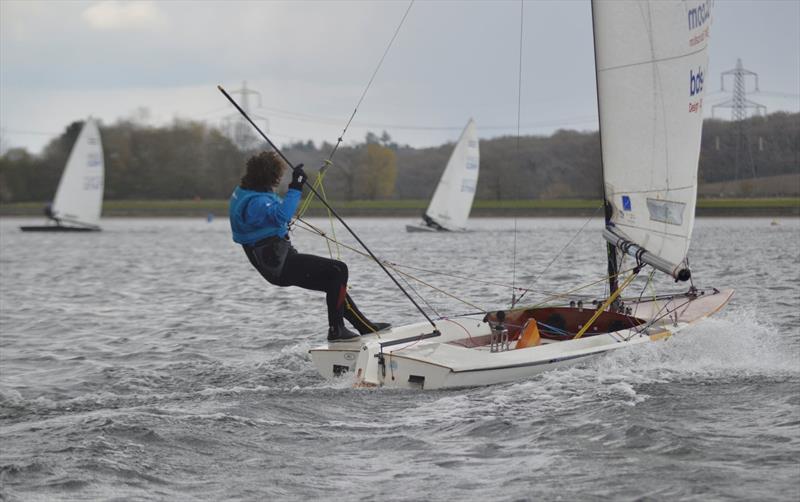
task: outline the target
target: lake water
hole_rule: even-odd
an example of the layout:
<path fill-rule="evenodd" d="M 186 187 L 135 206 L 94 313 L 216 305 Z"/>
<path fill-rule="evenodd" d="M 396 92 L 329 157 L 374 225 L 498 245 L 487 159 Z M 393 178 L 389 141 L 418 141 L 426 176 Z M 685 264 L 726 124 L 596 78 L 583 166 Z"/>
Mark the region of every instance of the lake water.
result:
<path fill-rule="evenodd" d="M 231 240 L 225 219 L 105 219 L 104 232 L 86 235 L 21 233 L 16 227 L 41 220 L 0 219 L 0 499 L 13 500 L 606 500 L 800 500 L 800 219 L 699 219 L 690 253 L 696 286 L 736 287 L 735 299 L 715 317 L 664 343 L 611 354 L 581 366 L 503 385 L 448 391 L 353 390 L 347 377 L 329 382 L 318 376 L 306 352 L 325 340 L 326 322 L 323 295 L 294 288 L 279 289 L 264 282 Z M 350 224 L 379 257 L 411 267 L 404 270 L 480 308 L 506 307 L 512 295 L 508 285 L 528 286 L 586 223 L 580 219 L 473 219 L 471 234 L 406 234 L 404 219 L 352 219 Z M 402 324 L 422 318 L 375 264 L 346 251 L 353 297 L 372 319 Z M 593 220 L 534 285 L 544 291 L 563 291 L 594 281 L 605 272 L 599 220 Z M 440 316 L 475 311 L 472 306 L 408 280 Z M 326 242 L 298 228 L 293 239 L 300 250 L 328 255 Z M 662 278 L 658 291 L 682 288 Z M 335 235 L 353 243 L 339 226 Z M 602 283 L 587 292 L 602 295 Z M 328 230 L 326 219 L 312 221 Z"/>

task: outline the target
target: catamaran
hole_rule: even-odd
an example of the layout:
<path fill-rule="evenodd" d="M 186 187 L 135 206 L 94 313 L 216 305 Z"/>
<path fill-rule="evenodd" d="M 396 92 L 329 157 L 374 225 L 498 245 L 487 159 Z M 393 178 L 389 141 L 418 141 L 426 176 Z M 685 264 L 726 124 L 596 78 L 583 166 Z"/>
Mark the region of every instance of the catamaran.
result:
<path fill-rule="evenodd" d="M 441 318 L 395 328 L 346 343 L 332 343 L 309 350 L 311 359 L 321 374 L 330 378 L 345 374 L 354 376 L 356 385 L 424 389 L 452 388 L 494 384 L 526 378 L 544 371 L 580 363 L 611 351 L 666 339 L 721 309 L 731 298 L 734 290 L 698 289 L 693 284 L 684 292 L 659 295 L 621 295 L 643 269 L 666 275 L 685 284 L 692 276 L 687 256 L 694 224 L 701 131 L 704 81 L 708 66 L 708 39 L 711 22 L 711 1 L 663 0 L 620 2 L 593 0 L 592 9 L 605 202 L 604 254 L 608 255 L 608 292 L 590 304 L 567 294 L 553 296 L 557 300 L 528 307 L 514 306 L 506 311 L 492 311 L 484 315 Z M 625 259 L 634 261 L 626 270 Z"/>
<path fill-rule="evenodd" d="M 60 179 L 53 202 L 45 211 L 48 218 L 48 224 L 37 226 L 21 226 L 22 231 L 100 231 L 99 223 L 102 207 L 104 184 L 104 162 L 101 138 L 96 121 L 90 118 L 85 122 L 71 151 L 65 168 Z"/>
<path fill-rule="evenodd" d="M 405 226 L 408 232 L 465 231 L 466 225 L 473 202 L 476 190 L 479 171 L 479 147 L 475 121 L 470 119 L 464 129 L 451 155 L 427 209 L 423 214 L 423 221 L 418 224 Z"/>

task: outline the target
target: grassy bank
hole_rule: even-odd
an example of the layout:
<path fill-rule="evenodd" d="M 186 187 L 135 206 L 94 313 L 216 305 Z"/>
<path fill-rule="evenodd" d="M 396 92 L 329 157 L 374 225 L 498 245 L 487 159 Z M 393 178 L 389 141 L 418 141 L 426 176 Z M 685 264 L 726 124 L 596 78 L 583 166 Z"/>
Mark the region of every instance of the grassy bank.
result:
<path fill-rule="evenodd" d="M 600 200 L 558 199 L 554 200 L 475 200 L 471 216 L 480 217 L 529 216 L 580 216 L 593 214 L 600 206 Z M 103 215 L 109 217 L 126 216 L 139 217 L 204 216 L 210 213 L 219 216 L 227 213 L 227 200 L 110 200 L 104 202 Z M 800 198 L 766 198 L 762 199 L 703 199 L 698 201 L 697 214 L 701 216 L 800 216 Z M 418 216 L 425 210 L 428 200 L 378 200 L 332 201 L 331 205 L 343 216 Z M 22 203 L 0 204 L 0 216 L 40 216 L 45 202 L 24 202 Z M 307 215 L 324 215 L 326 210 L 318 201 L 313 201 Z"/>

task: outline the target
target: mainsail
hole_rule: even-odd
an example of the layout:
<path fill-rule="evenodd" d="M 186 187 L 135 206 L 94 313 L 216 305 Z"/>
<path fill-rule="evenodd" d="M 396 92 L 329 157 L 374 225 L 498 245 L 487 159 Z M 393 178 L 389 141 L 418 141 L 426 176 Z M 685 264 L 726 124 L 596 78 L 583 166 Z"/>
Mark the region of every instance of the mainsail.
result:
<path fill-rule="evenodd" d="M 701 135 L 704 85 L 708 65 L 707 46 L 711 21 L 711 1 L 659 0 L 637 2 L 593 0 L 593 15 L 599 113 L 606 203 L 611 207 L 604 237 L 612 244 L 678 279 L 687 280 L 690 274 L 686 258 L 693 229 L 697 189 L 697 174 Z"/>
<path fill-rule="evenodd" d="M 425 214 L 429 218 L 437 224 L 447 230 L 461 230 L 465 229 L 476 191 L 479 168 L 479 148 L 475 122 L 471 118 L 464 129 L 444 171 Z"/>
<path fill-rule="evenodd" d="M 94 227 L 98 226 L 102 207 L 104 184 L 104 165 L 102 145 L 99 130 L 95 121 L 89 117 L 84 125 L 73 147 L 58 186 L 54 199 L 52 207 L 53 216 L 65 224 Z"/>

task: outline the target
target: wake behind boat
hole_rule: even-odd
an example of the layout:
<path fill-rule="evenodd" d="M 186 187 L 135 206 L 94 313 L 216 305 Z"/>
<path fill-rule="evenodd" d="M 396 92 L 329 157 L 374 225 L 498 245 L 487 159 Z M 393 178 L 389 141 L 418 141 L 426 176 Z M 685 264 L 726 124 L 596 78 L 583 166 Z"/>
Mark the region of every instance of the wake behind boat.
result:
<path fill-rule="evenodd" d="M 473 202 L 476 190 L 479 171 L 479 147 L 475 121 L 470 119 L 464 129 L 451 155 L 427 209 L 423 214 L 423 220 L 420 224 L 406 226 L 407 232 L 466 231 L 466 225 Z"/>
<path fill-rule="evenodd" d="M 101 138 L 96 121 L 89 117 L 82 128 L 71 151 L 63 173 L 60 179 L 52 205 L 46 208 L 45 213 L 49 220 L 46 225 L 34 226 L 20 226 L 21 231 L 72 232 L 100 231 L 99 223 L 102 207 L 104 184 L 104 164 Z"/>
<path fill-rule="evenodd" d="M 331 344 L 310 350 L 311 359 L 324 377 L 353 373 L 357 385 L 431 389 L 486 385 L 526 378 L 539 372 L 575 364 L 609 351 L 666 339 L 721 309 L 731 298 L 734 290 L 698 289 L 692 284 L 686 292 L 662 295 L 644 294 L 657 272 L 684 283 L 692 278 L 687 257 L 694 221 L 702 119 L 703 77 L 708 68 L 707 47 L 711 18 L 710 3 L 677 1 L 609 2 L 595 0 L 592 4 L 606 217 L 603 235 L 606 242 L 608 294 L 584 305 L 583 298 L 570 293 L 556 294 L 533 306 L 520 308 L 515 306 L 519 298 L 512 299 L 512 309 L 479 316 L 442 317 L 422 323 L 400 327 L 346 344 Z M 641 293 L 627 298 L 621 296 L 646 266 L 652 269 Z M 635 262 L 626 270 L 625 259 L 630 256 Z"/>

